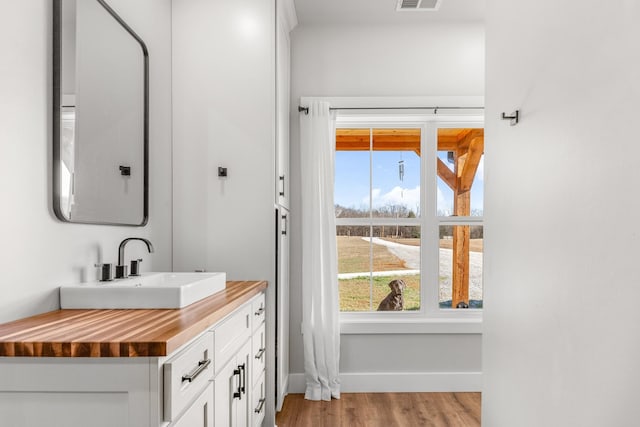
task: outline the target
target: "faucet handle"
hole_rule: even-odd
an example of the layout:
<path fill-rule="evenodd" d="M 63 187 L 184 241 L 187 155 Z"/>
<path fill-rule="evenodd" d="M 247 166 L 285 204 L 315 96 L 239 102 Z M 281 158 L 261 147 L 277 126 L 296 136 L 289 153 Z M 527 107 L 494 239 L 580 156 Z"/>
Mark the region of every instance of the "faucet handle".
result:
<path fill-rule="evenodd" d="M 144 260 L 141 259 L 137 259 L 135 260 L 131 260 L 130 269 L 130 276 L 140 276 L 139 264 Z"/>
<path fill-rule="evenodd" d="M 126 265 L 116 265 L 115 270 L 115 279 L 120 279 L 127 278 L 128 276 L 128 266 Z"/>
<path fill-rule="evenodd" d="M 110 281 L 113 279 L 112 274 L 113 270 L 112 266 L 113 267 L 111 263 L 96 263 L 98 264 L 94 264 L 94 266 L 100 269 L 99 272 L 99 281 Z"/>

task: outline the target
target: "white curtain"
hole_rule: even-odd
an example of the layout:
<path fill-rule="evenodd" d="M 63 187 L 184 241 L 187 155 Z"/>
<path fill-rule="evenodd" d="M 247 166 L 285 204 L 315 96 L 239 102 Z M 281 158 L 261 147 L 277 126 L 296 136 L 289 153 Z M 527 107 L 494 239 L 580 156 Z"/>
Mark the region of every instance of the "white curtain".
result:
<path fill-rule="evenodd" d="M 340 343 L 336 234 L 333 191 L 334 187 L 335 125 L 335 115 L 331 112 L 329 103 L 321 101 L 307 102 L 309 109 L 308 114 L 300 113 L 301 150 L 302 226 L 302 296 L 304 359 L 306 387 L 305 398 L 311 400 L 329 400 L 340 397 L 340 386 L 338 374 Z"/>

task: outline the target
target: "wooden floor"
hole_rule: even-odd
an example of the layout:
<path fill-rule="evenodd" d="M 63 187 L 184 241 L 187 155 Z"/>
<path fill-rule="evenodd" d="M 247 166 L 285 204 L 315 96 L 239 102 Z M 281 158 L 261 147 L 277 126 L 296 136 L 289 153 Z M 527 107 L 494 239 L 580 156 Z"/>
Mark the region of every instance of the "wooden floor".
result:
<path fill-rule="evenodd" d="M 278 427 L 358 427 L 403 427 L 426 426 L 437 427 L 480 426 L 481 393 L 346 393 L 341 395 L 341 399 L 328 402 L 305 401 L 302 394 L 291 394 L 286 397 L 282 411 L 276 415 L 276 423 Z"/>

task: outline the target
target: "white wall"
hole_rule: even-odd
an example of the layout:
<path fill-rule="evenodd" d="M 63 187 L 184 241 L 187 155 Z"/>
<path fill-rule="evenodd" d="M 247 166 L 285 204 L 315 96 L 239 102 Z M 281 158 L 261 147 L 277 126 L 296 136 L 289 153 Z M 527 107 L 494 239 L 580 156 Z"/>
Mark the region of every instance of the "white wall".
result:
<path fill-rule="evenodd" d="M 230 1 L 217 3 L 204 0 L 173 0 L 174 180 L 174 246 L 175 268 L 181 270 L 205 269 L 209 271 L 225 271 L 229 280 L 273 280 L 275 244 L 274 178 L 275 174 L 274 137 L 275 122 L 274 3 L 261 1 L 239 4 Z M 218 178 L 218 166 L 228 168 L 227 178 Z"/>
<path fill-rule="evenodd" d="M 302 342 L 300 331 L 301 317 L 301 288 L 300 177 L 299 158 L 300 154 L 298 104 L 300 96 L 484 96 L 484 30 L 481 24 L 451 24 L 438 26 L 346 27 L 298 26 L 292 34 L 291 197 L 292 220 L 291 225 L 291 373 L 304 372 Z M 415 335 L 342 335 L 340 372 L 352 374 L 361 373 L 408 372 L 418 373 L 461 372 L 476 373 L 481 371 L 481 337 L 477 335 Z"/>
<path fill-rule="evenodd" d="M 142 245 L 131 244 L 127 251 L 130 256 L 138 255 L 144 259 L 143 270 L 171 270 L 171 151 L 170 0 L 140 0 L 132 2 L 124 0 L 111 0 L 110 4 L 138 33 L 148 45 L 150 53 L 150 191 L 150 222 L 144 228 L 66 224 L 56 220 L 51 209 L 52 79 L 52 1 L 34 0 L 26 2 L 4 2 L 0 16 L 0 127 L 0 196 L 2 200 L 0 211 L 0 322 L 6 321 L 59 308 L 58 285 L 96 278 L 94 262 L 117 262 L 117 245 L 124 237 L 139 236 L 150 238 L 157 251 L 149 256 Z"/>
<path fill-rule="evenodd" d="M 485 304 L 483 347 L 484 392 L 481 424 L 494 427 L 523 426 L 625 426 L 637 424 L 640 345 L 638 338 L 640 287 L 640 236 L 637 225 L 640 202 L 638 195 L 640 147 L 636 123 L 640 114 L 640 3 L 631 0 L 603 3 L 592 0 L 569 0 L 545 5 L 538 2 L 488 0 L 487 23 L 486 219 Z M 522 109 L 522 122 L 514 128 L 498 119 L 499 113 Z"/>
<path fill-rule="evenodd" d="M 189 271 L 199 269 L 227 272 L 227 280 L 266 280 L 270 283 L 266 293 L 267 327 L 266 415 L 266 425 L 274 423 L 275 311 L 275 39 L 275 5 L 274 1 L 256 0 L 245 1 L 173 0 L 172 44 L 173 50 L 173 175 L 174 207 L 173 230 L 174 269 Z M 227 167 L 227 178 L 218 178 L 218 167 Z"/>

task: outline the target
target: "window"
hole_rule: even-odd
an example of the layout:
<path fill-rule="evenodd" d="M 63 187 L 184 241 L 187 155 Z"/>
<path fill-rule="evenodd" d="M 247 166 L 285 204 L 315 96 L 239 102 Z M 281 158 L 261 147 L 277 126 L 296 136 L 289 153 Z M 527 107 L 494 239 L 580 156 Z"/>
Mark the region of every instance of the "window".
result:
<path fill-rule="evenodd" d="M 340 307 L 342 312 L 375 311 L 390 291 L 389 282 L 400 279 L 405 285 L 403 310 L 413 311 L 420 310 L 421 289 L 420 270 L 421 246 L 421 163 L 420 158 L 421 128 L 368 128 L 364 129 L 344 128 L 336 131 L 335 209 L 337 222 L 338 278 L 340 289 Z"/>
<path fill-rule="evenodd" d="M 338 256 L 338 276 L 341 312 L 346 313 L 399 312 L 393 304 L 381 304 L 391 291 L 392 281 L 399 280 L 404 282 L 402 315 L 447 316 L 482 308 L 483 203 L 484 133 L 478 122 L 442 121 L 432 118 L 417 122 L 413 119 L 381 120 L 370 118 L 357 121 L 350 116 L 350 120 L 338 120 L 336 135 L 335 192 Z"/>

